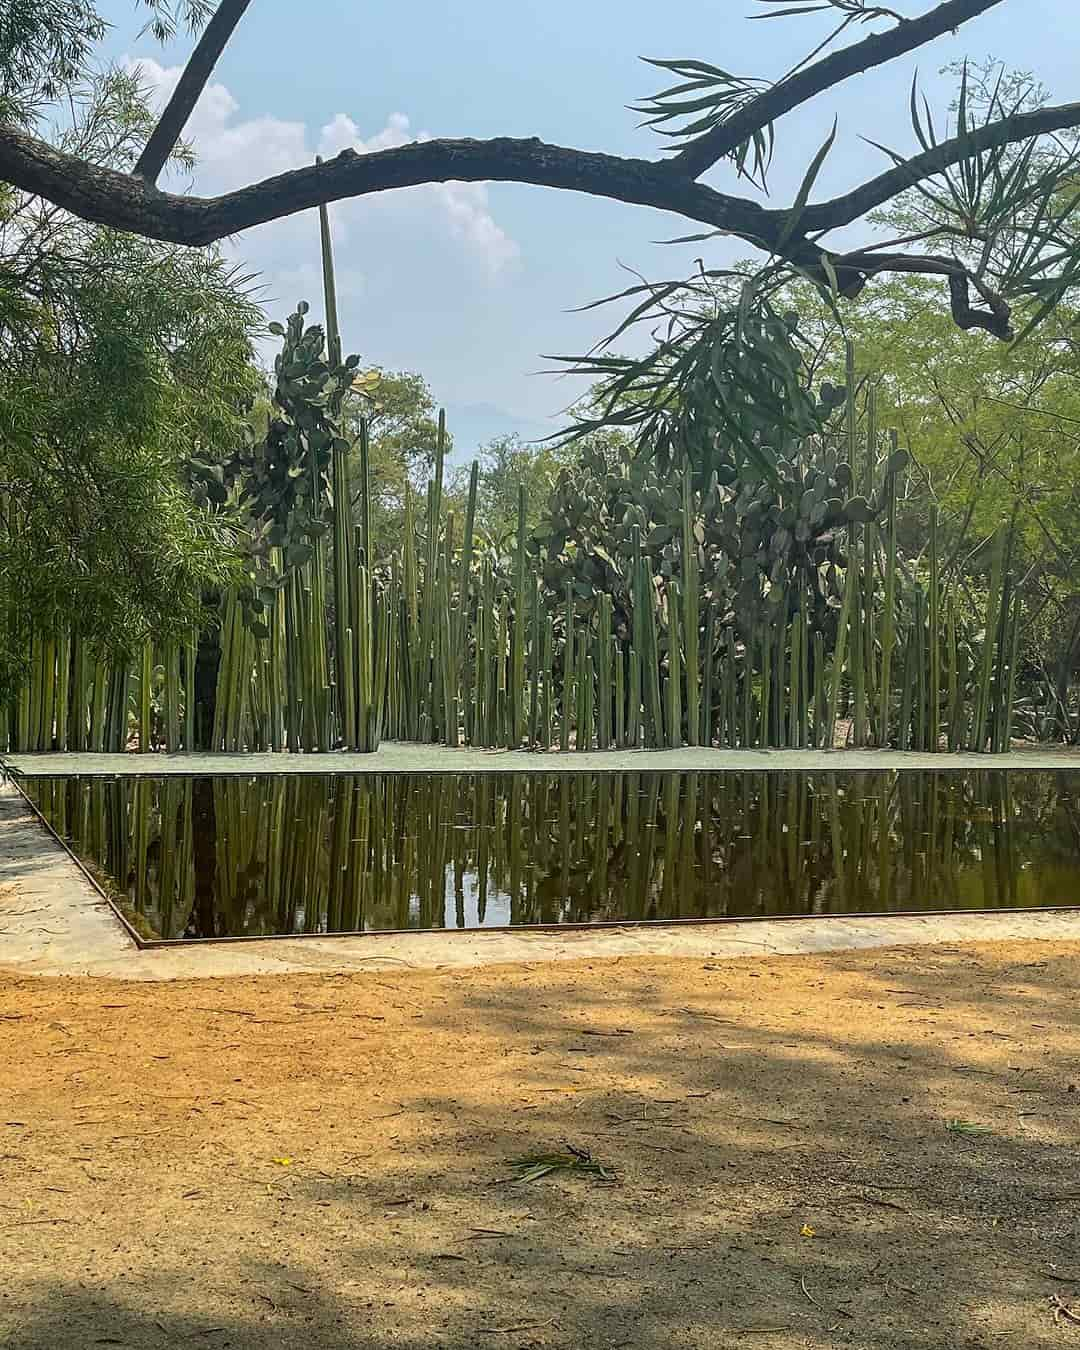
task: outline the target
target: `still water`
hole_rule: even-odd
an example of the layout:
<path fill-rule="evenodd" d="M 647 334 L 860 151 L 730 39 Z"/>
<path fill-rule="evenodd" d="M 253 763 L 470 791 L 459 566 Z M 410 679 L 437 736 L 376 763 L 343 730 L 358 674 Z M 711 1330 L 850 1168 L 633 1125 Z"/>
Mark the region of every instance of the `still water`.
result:
<path fill-rule="evenodd" d="M 1080 773 L 987 771 L 972 773 L 655 773 L 414 776 L 394 775 L 315 775 L 178 778 L 28 778 L 21 786 L 147 938 L 200 939 L 241 936 L 620 921 L 1080 905 Z"/>

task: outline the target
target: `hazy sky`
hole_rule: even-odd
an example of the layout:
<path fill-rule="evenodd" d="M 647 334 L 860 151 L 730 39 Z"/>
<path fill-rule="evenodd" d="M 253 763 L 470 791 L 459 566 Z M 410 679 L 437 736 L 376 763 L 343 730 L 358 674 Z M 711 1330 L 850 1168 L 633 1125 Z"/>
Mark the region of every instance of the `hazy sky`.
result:
<path fill-rule="evenodd" d="M 651 156 L 661 143 L 625 106 L 663 86 L 663 73 L 641 63 L 639 57 L 697 57 L 741 74 L 776 77 L 813 47 L 825 28 L 816 16 L 748 22 L 755 0 L 621 0 L 617 3 L 476 1 L 456 6 L 418 0 L 409 5 L 307 0 L 253 0 L 189 128 L 201 160 L 191 187 L 202 194 L 223 191 L 351 146 L 371 149 L 427 136 L 531 135 L 582 148 Z M 386 367 L 421 370 L 467 439 L 509 429 L 534 435 L 573 395 L 572 385 L 542 374 L 544 353 L 579 352 L 600 336 L 611 315 L 573 315 L 570 309 L 629 284 L 620 262 L 654 277 L 682 275 L 702 248 L 661 246 L 653 242 L 694 229 L 686 221 L 649 210 L 544 189 L 502 185 L 440 185 L 333 207 L 345 346 Z M 814 195 L 829 195 L 886 166 L 884 158 L 859 138 L 865 135 L 902 150 L 912 146 L 906 99 L 916 62 L 909 58 L 827 94 L 779 123 L 771 190 L 777 205 L 789 197 L 837 114 L 841 131 Z M 1080 100 L 1078 0 L 1007 0 L 995 10 L 919 55 L 920 74 L 928 93 L 944 108 L 949 97 L 937 71 L 954 58 L 995 56 L 1038 75 L 1056 101 Z M 311 213 L 249 232 L 229 243 L 230 253 L 263 275 L 267 307 L 279 318 L 302 297 L 319 307 L 317 220 Z M 188 50 L 185 40 L 163 50 L 139 32 L 141 18 L 131 0 L 105 6 L 114 26 L 108 56 L 141 61 L 149 78 L 168 88 Z M 710 243 L 708 261 L 723 261 L 746 251 Z M 930 9 L 929 0 L 894 0 L 911 17 Z M 708 181 L 737 191 L 732 174 L 720 169 Z"/>

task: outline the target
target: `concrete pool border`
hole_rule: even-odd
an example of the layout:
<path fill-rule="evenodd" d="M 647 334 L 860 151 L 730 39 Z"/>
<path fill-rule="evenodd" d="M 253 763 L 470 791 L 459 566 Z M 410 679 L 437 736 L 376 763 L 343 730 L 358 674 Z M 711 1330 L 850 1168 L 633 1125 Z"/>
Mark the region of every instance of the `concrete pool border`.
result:
<path fill-rule="evenodd" d="M 306 754 L 279 752 L 231 754 L 192 753 L 10 753 L 0 758 L 0 766 L 21 777 L 64 775 L 104 776 L 235 775 L 331 773 L 372 774 L 699 772 L 776 772 L 995 771 L 1080 770 L 1080 748 L 1024 747 L 997 754 L 870 750 L 732 750 L 691 746 L 673 750 L 635 750 L 564 752 L 489 750 L 385 741 L 377 751 L 367 754 L 336 752 Z"/>
<path fill-rule="evenodd" d="M 617 959 L 630 956 L 702 959 L 754 955 L 791 955 L 864 949 L 1020 939 L 1080 941 L 1080 908 L 759 919 L 732 919 L 575 927 L 381 933 L 143 943 L 54 832 L 43 829 L 40 816 L 13 783 L 0 782 L 0 975 L 89 976 L 145 981 L 266 974 L 345 973 L 397 968 L 432 969 L 569 960 Z"/>

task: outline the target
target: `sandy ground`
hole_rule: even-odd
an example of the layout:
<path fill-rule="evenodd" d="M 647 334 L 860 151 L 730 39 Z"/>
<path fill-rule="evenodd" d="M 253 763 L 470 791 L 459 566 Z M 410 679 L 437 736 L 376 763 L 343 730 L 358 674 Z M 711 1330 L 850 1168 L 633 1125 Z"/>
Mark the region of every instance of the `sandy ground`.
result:
<path fill-rule="evenodd" d="M 460 970 L 268 977 L 147 984 L 89 979 L 0 978 L 0 1345 L 9 1350 L 102 1346 L 342 1350 L 364 1347 L 639 1347 L 658 1350 L 725 1347 L 1042 1347 L 1080 1345 L 1080 1011 L 1080 943 L 1005 943 L 731 961 L 635 959 Z M 591 1152 L 617 1179 L 562 1174 L 516 1185 L 508 1158 L 568 1143 Z"/>

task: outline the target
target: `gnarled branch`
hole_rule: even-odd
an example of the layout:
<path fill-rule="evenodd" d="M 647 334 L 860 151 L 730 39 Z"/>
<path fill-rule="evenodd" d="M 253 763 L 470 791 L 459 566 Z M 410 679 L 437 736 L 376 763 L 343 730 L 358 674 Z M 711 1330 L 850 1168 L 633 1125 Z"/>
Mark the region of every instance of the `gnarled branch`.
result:
<path fill-rule="evenodd" d="M 778 239 L 785 213 L 765 210 L 751 200 L 729 196 L 687 179 L 672 179 L 663 163 L 570 149 L 533 139 L 439 139 L 362 154 L 348 150 L 320 164 L 301 167 L 212 199 L 160 192 L 142 178 L 89 164 L 25 133 L 9 128 L 0 130 L 0 177 L 25 191 L 42 196 L 85 219 L 173 243 L 203 246 L 262 223 L 333 201 L 435 182 L 458 181 L 509 181 L 574 191 L 669 211 L 736 234 L 767 249 Z"/>
<path fill-rule="evenodd" d="M 852 278 L 846 290 L 841 279 L 841 292 L 851 298 L 858 294 L 871 276 L 883 272 L 929 275 L 946 278 L 949 289 L 951 314 L 958 327 L 966 331 L 979 327 L 1003 341 L 1012 340 L 1011 309 L 1007 302 L 971 274 L 968 268 L 956 258 L 940 255 L 879 252 L 870 250 L 830 257 L 837 278 Z M 970 291 L 973 286 L 987 304 L 985 309 L 973 307 L 970 302 Z"/>
<path fill-rule="evenodd" d="M 0 129 L 0 177 L 27 192 L 41 196 L 83 218 L 169 242 L 201 246 L 260 224 L 328 202 L 435 182 L 458 181 L 508 181 L 579 192 L 671 212 L 733 234 L 762 249 L 771 250 L 783 236 L 789 212 L 763 208 L 751 199 L 725 194 L 688 178 L 672 176 L 670 164 L 572 149 L 532 139 L 438 139 L 362 154 L 348 150 L 321 164 L 298 168 L 212 199 L 161 192 L 142 178 L 90 164 L 15 128 Z M 784 246 L 785 255 L 806 255 L 805 233 L 818 233 L 849 224 L 913 185 L 975 153 L 1051 131 L 1080 126 L 1080 102 L 1010 116 L 945 141 L 836 198 L 807 206 L 799 218 L 799 233 Z"/>

